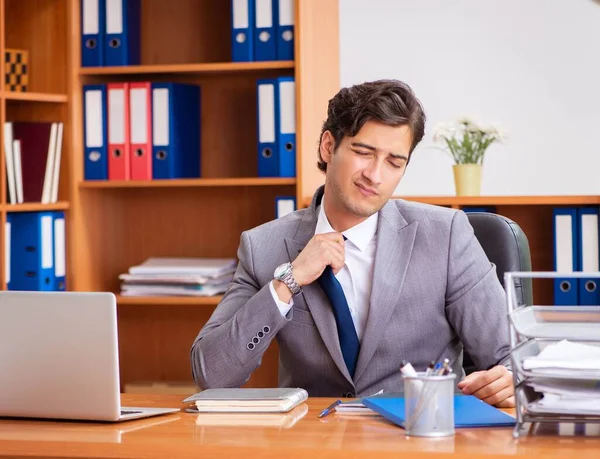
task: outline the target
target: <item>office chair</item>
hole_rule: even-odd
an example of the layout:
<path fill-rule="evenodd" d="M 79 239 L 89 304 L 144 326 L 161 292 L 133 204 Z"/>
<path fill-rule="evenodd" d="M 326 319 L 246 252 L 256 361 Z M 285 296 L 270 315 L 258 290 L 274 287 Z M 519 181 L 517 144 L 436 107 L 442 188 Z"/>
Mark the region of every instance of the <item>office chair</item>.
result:
<path fill-rule="evenodd" d="M 517 223 L 500 215 L 484 212 L 468 212 L 467 216 L 476 236 L 489 260 L 496 265 L 497 276 L 504 287 L 504 273 L 514 271 L 531 271 L 531 258 L 529 245 L 527 237 Z M 533 298 L 532 279 L 515 279 L 517 298 L 518 303 L 524 305 L 533 305 Z M 463 365 L 466 375 L 476 370 L 472 360 L 465 351 Z"/>

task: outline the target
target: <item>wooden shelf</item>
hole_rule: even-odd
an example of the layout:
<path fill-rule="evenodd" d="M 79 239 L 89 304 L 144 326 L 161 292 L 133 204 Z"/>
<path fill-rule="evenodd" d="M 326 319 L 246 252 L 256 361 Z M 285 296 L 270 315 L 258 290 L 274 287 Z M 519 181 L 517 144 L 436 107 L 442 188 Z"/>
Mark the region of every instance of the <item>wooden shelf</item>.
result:
<path fill-rule="evenodd" d="M 392 199 L 401 199 L 435 205 L 444 206 L 510 206 L 521 205 L 525 206 L 538 205 L 600 205 L 600 196 L 464 196 L 460 197 L 456 196 L 393 196 Z M 310 200 L 306 200 L 303 205 L 307 208 L 310 204 Z"/>
<path fill-rule="evenodd" d="M 49 204 L 35 203 L 13 204 L 5 204 L 0 206 L 0 209 L 7 212 L 27 212 L 44 211 L 67 210 L 69 209 L 70 205 L 68 202 L 60 201 L 55 203 Z"/>
<path fill-rule="evenodd" d="M 180 305 L 203 306 L 216 306 L 221 301 L 222 297 L 221 295 L 209 297 L 176 297 L 168 296 L 146 297 L 135 297 L 116 295 L 118 305 L 160 305 L 169 306 Z"/>
<path fill-rule="evenodd" d="M 18 101 L 40 102 L 55 103 L 66 103 L 68 100 L 68 96 L 65 94 L 35 93 L 36 92 L 22 92 L 2 91 L 0 93 L 0 97 L 7 100 Z"/>
<path fill-rule="evenodd" d="M 251 177 L 247 178 L 216 178 L 182 179 L 157 180 L 141 181 L 83 181 L 79 183 L 79 188 L 148 188 L 171 187 L 229 187 L 252 186 L 287 186 L 296 184 L 296 178 L 270 178 Z"/>
<path fill-rule="evenodd" d="M 503 205 L 596 205 L 600 204 L 600 196 L 466 196 L 462 197 L 454 196 L 443 197 L 427 196 L 407 196 L 405 197 L 399 196 L 394 197 L 412 201 L 416 201 L 430 204 L 446 206 L 450 205 L 471 206 L 475 206 L 492 205 L 496 206 Z"/>
<path fill-rule="evenodd" d="M 83 76 L 142 74 L 222 74 L 244 72 L 253 72 L 267 70 L 294 69 L 294 61 L 262 61 L 260 62 L 231 62 L 209 63 L 185 64 L 157 65 L 120 66 L 106 67 L 81 67 L 78 73 Z"/>

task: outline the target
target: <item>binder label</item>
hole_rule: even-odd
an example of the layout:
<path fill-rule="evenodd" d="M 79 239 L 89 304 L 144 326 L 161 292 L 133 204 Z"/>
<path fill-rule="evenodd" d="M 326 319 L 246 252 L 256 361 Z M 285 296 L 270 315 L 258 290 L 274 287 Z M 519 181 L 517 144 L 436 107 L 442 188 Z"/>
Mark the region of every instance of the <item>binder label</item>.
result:
<path fill-rule="evenodd" d="M 123 3 L 128 0 L 106 0 L 106 30 L 107 34 L 119 34 L 123 33 Z"/>
<path fill-rule="evenodd" d="M 144 88 L 134 88 L 130 90 L 130 110 L 131 120 L 130 118 L 131 130 L 130 134 L 131 136 L 131 144 L 141 144 L 147 142 L 147 128 L 146 130 L 147 122 L 146 117 L 148 112 L 147 107 L 147 100 L 146 93 L 148 91 Z"/>
<path fill-rule="evenodd" d="M 83 35 L 98 34 L 99 32 L 99 0 L 83 0 L 82 9 L 83 7 Z"/>
<path fill-rule="evenodd" d="M 294 15 L 293 0 L 279 0 L 279 26 L 290 26 L 294 24 Z"/>
<path fill-rule="evenodd" d="M 573 239 L 572 224 L 572 217 L 569 215 L 556 215 L 556 271 L 565 273 L 569 272 L 573 272 L 574 268 L 573 251 L 572 243 Z"/>
<path fill-rule="evenodd" d="M 233 29 L 249 28 L 249 23 L 248 0 L 234 0 L 233 5 Z"/>
<path fill-rule="evenodd" d="M 11 261 L 11 222 L 7 221 L 5 224 L 5 280 L 7 284 L 10 283 Z"/>
<path fill-rule="evenodd" d="M 153 144 L 156 146 L 169 146 L 169 90 L 166 88 L 158 88 L 153 90 L 153 123 L 152 127 L 153 131 Z"/>
<path fill-rule="evenodd" d="M 124 89 L 111 89 L 108 94 L 109 114 L 109 143 L 118 144 L 123 144 L 125 141 L 125 93 Z"/>
<path fill-rule="evenodd" d="M 66 268 L 65 241 L 65 220 L 62 218 L 54 220 L 54 238 L 56 259 L 55 262 L 55 276 L 60 277 L 65 276 Z"/>
<path fill-rule="evenodd" d="M 41 259 L 42 268 L 52 268 L 53 262 L 53 251 L 52 228 L 53 219 L 52 216 L 42 216 L 41 219 L 41 242 L 42 246 L 41 250 L 42 260 Z"/>
<path fill-rule="evenodd" d="M 259 89 L 259 142 L 266 143 L 275 142 L 275 111 L 274 88 L 274 84 L 260 84 Z"/>
<path fill-rule="evenodd" d="M 103 129 L 102 102 L 102 92 L 99 90 L 89 90 L 85 92 L 86 118 L 85 128 L 86 136 L 86 147 L 93 148 L 98 148 L 103 146 L 103 137 L 102 133 Z"/>
<path fill-rule="evenodd" d="M 294 134 L 296 130 L 295 128 L 296 124 L 295 119 L 295 83 L 292 81 L 285 81 L 280 83 L 279 87 L 280 93 L 280 130 L 282 134 Z"/>
<path fill-rule="evenodd" d="M 273 23 L 272 2 L 273 0 L 256 0 L 256 14 L 255 23 L 257 28 L 268 28 L 272 27 Z"/>

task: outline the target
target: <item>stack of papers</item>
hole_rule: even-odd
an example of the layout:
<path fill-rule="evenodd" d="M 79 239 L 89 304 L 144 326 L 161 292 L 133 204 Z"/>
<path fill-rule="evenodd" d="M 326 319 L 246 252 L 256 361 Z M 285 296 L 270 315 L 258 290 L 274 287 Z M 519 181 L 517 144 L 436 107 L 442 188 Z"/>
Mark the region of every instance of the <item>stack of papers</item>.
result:
<path fill-rule="evenodd" d="M 119 276 L 121 283 L 121 295 L 128 296 L 211 296 L 224 293 L 232 280 L 237 264 L 236 259 L 226 258 L 149 258 L 139 265 L 129 268 L 128 272 Z"/>
<path fill-rule="evenodd" d="M 588 344 L 570 342 L 565 340 L 547 346 L 536 356 L 523 359 L 523 368 L 533 376 L 525 383 L 537 392 L 542 394 L 542 398 L 529 404 L 529 409 L 533 412 L 548 414 L 589 415 L 600 415 L 600 347 Z"/>
<path fill-rule="evenodd" d="M 563 376 L 578 379 L 600 379 L 600 347 L 582 343 L 575 343 L 567 340 L 563 340 L 557 343 L 551 344 L 546 347 L 536 356 L 530 357 L 523 360 L 523 369 L 528 370 L 531 375 L 548 376 Z"/>

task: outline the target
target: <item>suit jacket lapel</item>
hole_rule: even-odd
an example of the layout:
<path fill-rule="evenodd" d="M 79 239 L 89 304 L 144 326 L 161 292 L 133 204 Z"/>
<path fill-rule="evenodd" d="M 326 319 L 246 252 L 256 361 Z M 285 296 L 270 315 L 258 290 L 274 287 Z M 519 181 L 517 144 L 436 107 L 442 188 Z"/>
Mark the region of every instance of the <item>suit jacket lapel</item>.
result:
<path fill-rule="evenodd" d="M 326 295 L 316 281 L 302 288 L 305 301 L 326 347 L 336 364 L 346 379 L 353 385 L 353 381 L 344 362 L 338 337 L 337 328 L 334 315 Z M 285 238 L 286 247 L 290 261 L 293 261 L 304 248 L 310 239 L 314 236 L 318 215 L 317 209 L 320 204 L 323 193 L 323 188 L 320 188 L 315 194 L 312 204 L 306 211 L 293 239 Z"/>
<path fill-rule="evenodd" d="M 412 252 L 417 230 L 417 221 L 409 225 L 399 211 L 396 203 L 390 201 L 380 210 L 377 238 L 377 244 L 368 317 L 362 341 L 354 379 L 356 383 L 364 372 L 377 347 L 382 336 L 381 330 L 385 327 L 394 309 L 398 305 L 402 288 Z"/>

